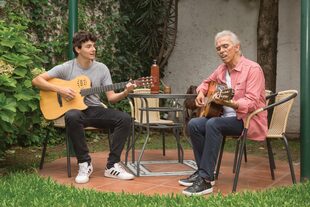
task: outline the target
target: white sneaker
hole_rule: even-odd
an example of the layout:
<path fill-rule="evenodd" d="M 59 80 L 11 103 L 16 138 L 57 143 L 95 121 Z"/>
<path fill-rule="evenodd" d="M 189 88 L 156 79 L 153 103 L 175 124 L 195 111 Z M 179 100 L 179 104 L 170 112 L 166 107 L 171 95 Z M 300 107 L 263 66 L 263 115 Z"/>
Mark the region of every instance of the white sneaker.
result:
<path fill-rule="evenodd" d="M 84 163 L 79 163 L 79 169 L 78 174 L 75 179 L 75 182 L 81 184 L 87 183 L 89 181 L 89 177 L 92 173 L 93 171 L 93 167 L 91 163 L 89 165 L 88 162 L 82 162 Z"/>
<path fill-rule="evenodd" d="M 104 174 L 104 176 L 112 178 L 120 179 L 125 180 L 129 180 L 134 179 L 134 175 L 131 174 L 126 171 L 120 164 L 116 163 L 115 162 L 114 167 L 113 167 L 109 169 L 106 168 Z"/>

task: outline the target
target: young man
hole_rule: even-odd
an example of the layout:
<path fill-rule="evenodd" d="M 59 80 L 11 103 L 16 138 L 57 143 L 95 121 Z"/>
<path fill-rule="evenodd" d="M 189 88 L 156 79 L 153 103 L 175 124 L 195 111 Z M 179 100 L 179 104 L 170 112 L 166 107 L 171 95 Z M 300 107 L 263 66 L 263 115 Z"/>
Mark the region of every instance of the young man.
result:
<path fill-rule="evenodd" d="M 65 118 L 66 130 L 72 142 L 79 166 L 79 172 L 75 179 L 75 183 L 87 183 L 93 170 L 91 159 L 84 134 L 84 127 L 108 128 L 114 130 L 111 139 L 111 144 L 110 151 L 105 171 L 103 176 L 114 178 L 127 180 L 135 178 L 133 175 L 125 171 L 119 163 L 121 154 L 125 144 L 126 140 L 130 133 L 131 118 L 128 114 L 117 110 L 109 109 L 103 107 L 100 101 L 99 94 L 85 96 L 84 101 L 88 108 L 84 110 L 71 109 L 65 113 Z M 76 97 L 76 92 L 72 88 L 55 85 L 49 82 L 50 79 L 55 78 L 66 80 L 70 80 L 81 75 L 85 75 L 90 79 L 92 87 L 102 86 L 112 84 L 112 80 L 109 70 L 106 65 L 95 60 L 96 51 L 95 44 L 97 39 L 92 33 L 82 31 L 75 34 L 73 40 L 73 48 L 76 58 L 54 67 L 50 70 L 44 73 L 39 75 L 33 79 L 32 84 L 42 90 L 54 91 L 61 95 L 65 101 L 71 101 Z M 123 91 L 119 93 L 112 91 L 107 91 L 106 95 L 109 102 L 113 103 L 117 102 L 126 97 L 128 93 L 134 89 L 134 84 L 128 83 Z"/>
<path fill-rule="evenodd" d="M 213 97 L 215 102 L 223 106 L 223 114 L 219 117 L 208 118 L 204 117 L 195 118 L 191 119 L 188 125 L 188 129 L 193 147 L 193 150 L 198 170 L 188 178 L 179 180 L 179 184 L 187 187 L 182 193 L 186 195 L 201 195 L 213 192 L 214 176 L 214 172 L 219 151 L 223 136 L 229 135 L 238 136 L 242 133 L 245 120 L 248 114 L 261 107 L 265 107 L 265 81 L 263 72 L 259 64 L 244 57 L 241 52 L 239 39 L 235 34 L 230 31 L 222 31 L 215 36 L 215 46 L 217 53 L 223 62 L 223 64 L 219 65 L 211 75 L 198 86 L 197 91 L 198 94 L 195 100 L 197 107 L 205 107 L 205 100 L 209 87 L 209 83 L 213 81 L 219 84 L 226 84 L 228 88 L 234 89 L 234 98 L 230 101 L 223 101 L 217 96 Z M 252 118 L 248 131 L 248 138 L 255 140 L 264 140 L 267 132 L 267 112 L 265 111 Z"/>

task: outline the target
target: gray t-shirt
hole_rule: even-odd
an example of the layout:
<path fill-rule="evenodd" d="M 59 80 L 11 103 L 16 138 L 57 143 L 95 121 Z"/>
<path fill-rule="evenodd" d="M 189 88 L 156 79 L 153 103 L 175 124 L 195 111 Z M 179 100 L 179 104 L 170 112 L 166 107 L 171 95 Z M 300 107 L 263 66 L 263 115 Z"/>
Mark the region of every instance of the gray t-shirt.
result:
<path fill-rule="evenodd" d="M 82 68 L 78 63 L 76 59 L 74 59 L 61 64 L 56 66 L 47 72 L 50 77 L 66 80 L 71 80 L 77 77 L 77 76 L 84 75 L 88 77 L 90 79 L 92 87 L 95 87 L 108 85 L 112 84 L 112 81 L 110 73 L 108 68 L 105 64 L 95 61 L 93 61 L 93 62 L 89 68 L 85 69 Z M 89 95 L 85 97 L 84 101 L 87 106 L 97 106 L 101 105 L 100 98 L 98 94 L 92 94 L 94 95 Z"/>

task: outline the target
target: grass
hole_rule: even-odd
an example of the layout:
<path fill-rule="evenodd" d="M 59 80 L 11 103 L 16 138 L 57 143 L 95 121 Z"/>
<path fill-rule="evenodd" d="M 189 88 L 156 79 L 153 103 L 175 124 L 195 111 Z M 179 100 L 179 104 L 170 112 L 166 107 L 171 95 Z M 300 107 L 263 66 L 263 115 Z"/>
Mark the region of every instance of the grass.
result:
<path fill-rule="evenodd" d="M 206 197 L 187 197 L 179 195 L 154 196 L 136 195 L 97 192 L 93 190 L 79 189 L 58 184 L 50 179 L 44 179 L 33 173 L 17 172 L 0 178 L 0 206 L 6 207 L 13 206 L 81 206 L 114 206 L 129 207 L 150 206 L 154 207 L 159 206 L 185 206 L 189 207 L 204 206 L 309 206 L 310 194 L 310 183 L 306 182 L 302 184 L 298 184 L 291 187 L 283 187 L 257 192 L 245 192 L 227 195 L 216 194 Z"/>
<path fill-rule="evenodd" d="M 45 179 L 41 177 L 36 173 L 40 159 L 41 147 L 12 147 L 6 154 L 5 159 L 0 160 L 0 192 L 1 197 L 0 202 L 0 206 L 120 206 L 124 207 L 129 206 L 229 206 L 309 206 L 310 194 L 310 182 L 300 183 L 293 186 L 270 189 L 258 192 L 243 192 L 224 196 L 220 194 L 216 194 L 206 197 L 187 197 L 180 195 L 153 196 L 122 194 L 98 192 L 93 190 L 79 189 L 58 184 L 50 179 Z M 92 152 L 108 150 L 108 146 L 106 133 L 87 141 Z M 263 156 L 267 156 L 266 144 L 257 142 L 247 141 L 247 150 L 248 154 Z M 56 159 L 65 156 L 65 148 L 64 143 L 56 146 L 49 146 L 46 161 L 48 162 Z M 281 140 L 274 140 L 272 143 L 276 159 L 286 160 L 286 153 Z M 153 133 L 149 142 L 146 148 L 153 149 L 157 149 L 162 147 L 160 135 L 157 131 Z M 299 139 L 291 139 L 289 142 L 293 157 L 294 162 L 299 162 Z M 166 148 L 176 148 L 175 140 L 172 135 L 167 134 L 166 139 Z M 235 140 L 228 139 L 225 146 L 225 151 L 235 152 Z M 184 148 L 191 149 L 189 142 L 183 137 L 181 141 Z M 138 147 L 141 147 L 143 140 L 139 139 L 137 142 Z"/>

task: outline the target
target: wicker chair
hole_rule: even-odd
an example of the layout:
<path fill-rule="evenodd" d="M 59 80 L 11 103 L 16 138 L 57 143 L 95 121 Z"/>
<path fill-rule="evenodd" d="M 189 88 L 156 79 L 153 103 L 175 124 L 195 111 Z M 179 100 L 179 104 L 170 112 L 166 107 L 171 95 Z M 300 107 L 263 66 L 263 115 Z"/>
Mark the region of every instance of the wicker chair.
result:
<path fill-rule="evenodd" d="M 234 163 L 235 169 L 235 175 L 232 192 L 235 192 L 237 187 L 242 158 L 244 151 L 244 147 L 246 142 L 247 134 L 249 123 L 252 117 L 261 112 L 266 110 L 270 111 L 273 108 L 271 119 L 269 124 L 268 131 L 266 138 L 268 153 L 270 169 L 272 179 L 275 179 L 274 172 L 275 167 L 275 163 L 273 155 L 270 141 L 273 139 L 283 139 L 287 154 L 289 166 L 293 183 L 296 184 L 296 179 L 293 166 L 290 152 L 287 139 L 285 135 L 286 128 L 289 114 L 295 98 L 298 93 L 296 90 L 287 90 L 272 94 L 268 97 L 275 97 L 275 101 L 267 106 L 258 109 L 250 114 L 247 118 L 242 135 L 237 139 L 238 143 L 238 152 L 236 158 L 236 163 Z M 221 155 L 219 161 L 219 167 L 221 160 Z"/>
<path fill-rule="evenodd" d="M 231 137 L 225 137 L 227 136 L 223 137 L 223 138 L 220 150 L 218 157 L 216 168 L 215 173 L 214 171 L 215 177 L 215 179 L 218 179 L 219 172 L 222 158 L 225 144 L 227 138 L 232 138 L 237 140 L 235 152 L 233 168 L 233 173 L 235 173 L 236 164 L 239 147 L 239 145 L 240 139 L 237 138 L 240 138 L 235 136 Z M 272 94 L 272 91 L 268 90 L 265 90 L 266 100 L 266 105 L 268 105 L 271 98 L 275 96 L 277 94 Z M 247 162 L 247 156 L 246 143 L 244 146 L 244 161 Z"/>

